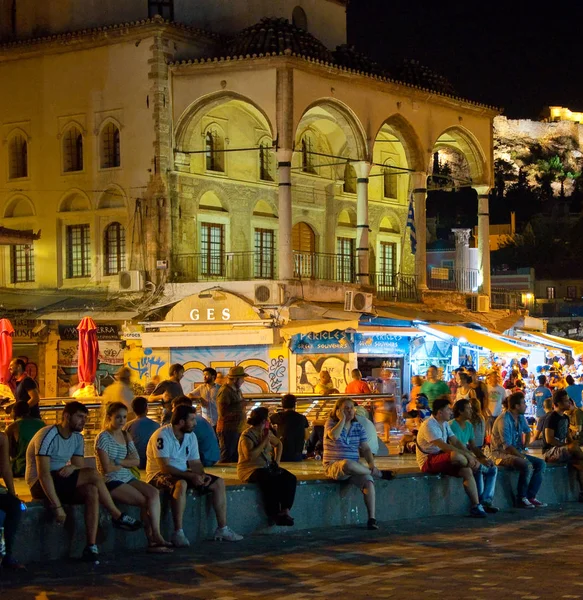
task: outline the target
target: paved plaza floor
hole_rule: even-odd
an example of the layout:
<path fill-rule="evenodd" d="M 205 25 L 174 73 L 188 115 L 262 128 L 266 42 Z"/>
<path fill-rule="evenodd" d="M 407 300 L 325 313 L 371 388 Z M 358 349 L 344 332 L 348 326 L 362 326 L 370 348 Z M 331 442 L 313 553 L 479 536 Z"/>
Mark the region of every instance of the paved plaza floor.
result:
<path fill-rule="evenodd" d="M 237 544 L 210 542 L 169 555 L 152 555 L 141 551 L 133 554 L 103 556 L 99 565 L 76 562 L 32 564 L 25 573 L 3 573 L 0 580 L 0 594 L 3 600 L 114 599 L 190 598 L 219 600 L 272 599 L 282 600 L 387 598 L 439 600 L 470 599 L 583 599 L 583 505 L 570 503 L 561 506 L 533 511 L 508 510 L 482 521 L 463 517 L 434 517 L 426 519 L 401 521 L 383 525 L 379 532 L 370 532 L 360 527 L 339 528 L 272 535 L 254 535 Z"/>

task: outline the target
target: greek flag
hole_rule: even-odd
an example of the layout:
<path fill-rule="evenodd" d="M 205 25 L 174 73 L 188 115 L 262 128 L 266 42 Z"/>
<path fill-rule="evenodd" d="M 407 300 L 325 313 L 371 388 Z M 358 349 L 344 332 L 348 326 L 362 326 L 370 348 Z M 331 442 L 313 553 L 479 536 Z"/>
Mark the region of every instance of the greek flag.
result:
<path fill-rule="evenodd" d="M 410 239 L 411 251 L 414 256 L 416 253 L 416 248 L 417 244 L 416 235 L 415 220 L 413 198 L 413 194 L 411 191 L 408 213 L 407 222 L 406 227 L 410 229 Z"/>

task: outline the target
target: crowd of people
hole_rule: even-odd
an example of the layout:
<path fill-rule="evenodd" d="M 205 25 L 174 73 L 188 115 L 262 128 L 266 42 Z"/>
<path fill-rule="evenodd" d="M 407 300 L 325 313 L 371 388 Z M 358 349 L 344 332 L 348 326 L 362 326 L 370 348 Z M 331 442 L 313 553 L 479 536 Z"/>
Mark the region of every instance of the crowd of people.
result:
<path fill-rule="evenodd" d="M 268 525 L 294 526 L 293 509 L 297 478 L 280 463 L 303 461 L 311 427 L 305 416 L 296 411 L 296 397 L 289 393 L 282 398 L 281 410 L 270 415 L 267 408 L 260 406 L 247 413 L 241 387 L 247 375 L 242 367 L 232 367 L 221 385 L 217 384 L 217 372 L 211 368 L 204 369 L 204 382 L 191 392 L 182 390 L 183 365 L 171 365 L 168 379 L 153 384 L 148 396 L 128 397 L 126 373 L 120 371 L 118 385 L 107 393 L 102 430 L 95 439 L 95 469 L 86 461 L 83 432 L 89 409 L 76 399 L 65 404 L 58 424 L 45 425 L 33 407 L 39 404 L 26 385 L 13 408 L 14 421 L 0 437 L 0 473 L 5 485 L 0 490 L 0 513 L 4 513 L 4 567 L 21 567 L 12 554 L 23 507 L 15 492 L 14 477 L 24 476 L 32 497 L 44 501 L 58 525 L 66 521 L 65 505 L 85 504 L 86 544 L 82 558 L 93 561 L 98 557 L 97 536 L 100 505 L 110 514 L 113 527 L 130 532 L 144 530 L 149 552 L 166 553 L 191 545 L 184 528 L 184 514 L 188 493 L 210 497 L 216 522 L 213 539 L 236 542 L 243 538 L 227 525 L 227 500 L 224 479 L 205 472 L 205 468 L 218 463 L 236 463 L 239 480 L 256 484 L 261 492 Z M 583 411 L 569 393 L 568 385 L 549 389 L 545 375 L 540 376 L 532 398 L 539 416 L 534 435 L 526 418 L 526 398 L 519 383 L 525 375 L 511 371 L 504 381 L 500 370 L 491 370 L 484 383 L 473 369 L 457 369 L 449 383 L 441 380 L 439 370 L 431 365 L 424 379 L 414 376 L 410 396 L 403 405 L 405 427 L 399 443 L 399 453 L 413 452 L 422 473 L 443 474 L 462 479 L 470 504 L 469 514 L 480 519 L 499 510 L 494 503 L 498 467 L 508 467 L 518 471 L 517 506 L 528 509 L 546 506 L 537 498 L 547 463 L 567 463 L 575 467 L 581 488 L 579 499 L 583 502 L 583 451 L 579 448 L 583 427 Z M 383 434 L 387 408 L 376 406 L 374 399 L 359 404 L 344 394 L 319 426 L 323 470 L 328 479 L 348 482 L 361 490 L 367 512 L 367 529 L 377 530 L 375 480 L 393 478 L 393 472 L 377 468 L 375 460 L 379 447 L 374 412 L 383 413 Z M 160 529 L 160 492 L 169 495 L 173 522 L 173 533 L 166 539 Z M 366 383 L 357 369 L 353 371 L 347 394 L 366 394 Z M 152 401 L 162 402 L 161 424 L 147 416 Z M 119 510 L 118 504 L 140 508 L 139 520 Z M 321 381 L 326 396 L 338 392 L 324 374 Z M 542 445 L 542 459 L 526 451 L 530 443 Z M 390 429 L 396 426 L 391 415 Z"/>

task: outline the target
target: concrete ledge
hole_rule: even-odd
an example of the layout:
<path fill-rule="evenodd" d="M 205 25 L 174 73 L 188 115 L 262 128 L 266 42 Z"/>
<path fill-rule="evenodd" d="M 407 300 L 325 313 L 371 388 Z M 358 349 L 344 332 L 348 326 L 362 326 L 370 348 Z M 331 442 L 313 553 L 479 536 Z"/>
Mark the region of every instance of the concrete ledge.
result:
<path fill-rule="evenodd" d="M 380 522 L 443 515 L 467 515 L 468 501 L 462 489 L 461 480 L 445 476 L 424 475 L 417 471 L 400 473 L 393 481 L 376 481 L 377 499 L 377 517 Z M 64 527 L 59 527 L 53 522 L 51 514 L 40 501 L 28 503 L 28 509 L 23 519 L 15 550 L 16 557 L 24 563 L 80 556 L 85 543 L 83 506 L 66 507 L 68 518 Z M 293 512 L 296 530 L 362 524 L 366 523 L 366 511 L 361 492 L 352 486 L 321 479 L 299 480 Z M 259 491 L 254 484 L 227 486 L 229 525 L 238 532 L 247 535 L 254 533 L 283 532 L 288 528 L 268 528 Z M 539 498 L 552 505 L 577 500 L 579 489 L 574 473 L 565 466 L 547 466 Z M 185 531 L 193 545 L 212 538 L 216 523 L 209 497 L 200 498 L 195 496 L 188 499 L 185 515 Z M 99 530 L 98 541 L 102 554 L 117 549 L 142 550 L 147 546 L 144 532 L 128 533 L 114 530 L 109 517 L 102 509 Z M 514 507 L 518 473 L 500 468 L 495 502 L 502 510 Z M 163 499 L 163 532 L 168 536 L 172 530 L 172 521 L 167 498 Z M 136 507 L 120 507 L 137 518 L 140 514 Z"/>

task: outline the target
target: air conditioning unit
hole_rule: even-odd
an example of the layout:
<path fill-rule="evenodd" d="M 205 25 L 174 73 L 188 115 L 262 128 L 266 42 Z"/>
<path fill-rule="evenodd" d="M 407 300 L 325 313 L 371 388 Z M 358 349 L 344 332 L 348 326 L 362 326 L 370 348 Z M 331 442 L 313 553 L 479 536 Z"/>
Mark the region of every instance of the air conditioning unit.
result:
<path fill-rule="evenodd" d="M 476 296 L 471 296 L 469 299 L 469 307 L 471 311 L 476 312 L 489 312 L 489 297 L 485 295 L 478 295 Z"/>
<path fill-rule="evenodd" d="M 373 295 L 370 293 L 365 293 L 351 290 L 345 292 L 344 311 L 369 313 L 372 312 Z"/>
<path fill-rule="evenodd" d="M 278 283 L 270 282 L 265 283 L 256 284 L 254 288 L 254 300 L 256 305 L 278 305 L 283 303 L 283 289 Z"/>
<path fill-rule="evenodd" d="M 121 271 L 119 274 L 119 291 L 136 292 L 144 290 L 145 283 L 144 272 L 136 270 L 132 270 L 130 271 Z"/>

